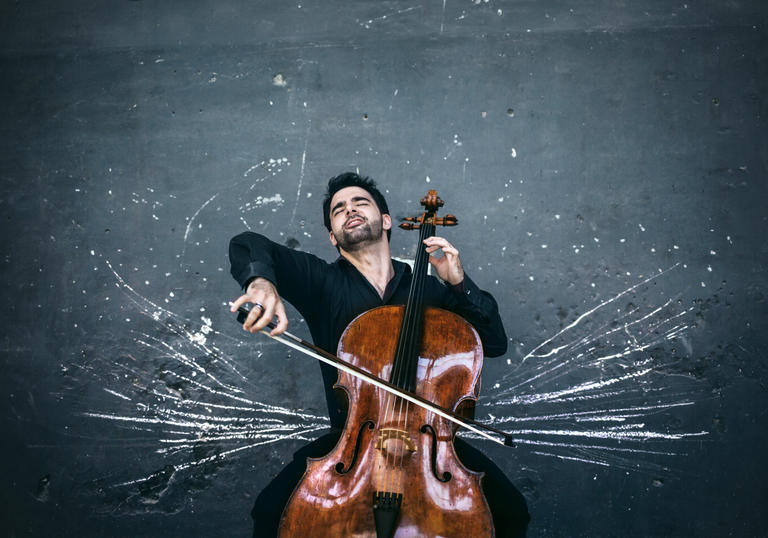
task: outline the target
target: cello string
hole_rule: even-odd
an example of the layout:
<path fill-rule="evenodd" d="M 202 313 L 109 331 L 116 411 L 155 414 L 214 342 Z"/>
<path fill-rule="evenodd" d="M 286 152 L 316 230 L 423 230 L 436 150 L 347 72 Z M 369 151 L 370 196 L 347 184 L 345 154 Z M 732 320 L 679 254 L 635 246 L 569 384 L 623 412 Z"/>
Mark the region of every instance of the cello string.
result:
<path fill-rule="evenodd" d="M 418 280 L 412 280 L 407 301 L 405 307 L 395 355 L 391 379 L 393 383 L 401 389 L 406 388 L 405 372 L 407 369 L 404 364 L 408 357 L 407 351 L 409 347 L 408 343 L 412 332 L 410 321 L 412 317 L 412 309 L 414 294 L 414 287 Z M 387 467 L 386 480 L 386 486 L 394 495 L 397 470 L 402 467 L 402 458 L 397 458 L 393 453 L 390 461 L 390 452 L 385 450 Z M 390 409 L 388 397 L 386 410 L 388 418 L 391 412 L 392 425 L 390 431 L 396 432 L 401 429 L 400 425 L 402 417 L 403 400 L 396 398 Z M 417 255 L 414 264 L 415 274 L 419 263 L 420 250 L 417 246 Z M 395 438 L 387 444 L 391 445 L 397 442 L 402 442 L 402 439 Z M 423 230 L 420 230 L 420 237 L 423 237 Z"/>
<path fill-rule="evenodd" d="M 415 289 L 418 285 L 418 277 L 423 250 L 417 246 L 417 250 L 412 280 L 407 301 L 405 306 L 401 332 L 398 342 L 391 379 L 393 383 L 402 389 L 407 389 L 407 373 L 409 369 L 406 364 L 409 358 L 413 336 L 413 310 L 415 294 Z M 399 478 L 394 476 L 402 468 L 403 454 L 402 448 L 399 459 L 393 453 L 391 462 L 387 451 L 387 486 L 391 486 L 394 494 L 394 487 L 393 480 Z M 403 399 L 397 397 L 391 409 L 392 416 L 394 424 L 392 429 L 396 432 L 402 429 L 401 425 L 403 414 Z M 422 216 L 422 226 L 420 230 L 420 240 L 424 240 L 424 232 L 423 223 L 426 217 Z M 393 439 L 401 443 L 404 439 Z M 387 404 L 387 414 L 391 408 Z M 397 420 L 394 420 L 396 414 Z"/>
<path fill-rule="evenodd" d="M 423 242 L 432 232 L 433 227 L 430 218 L 434 218 L 434 213 L 424 214 L 420 231 L 420 240 L 417 248 L 412 285 L 409 291 L 408 306 L 410 310 L 406 315 L 403 326 L 407 333 L 403 340 L 405 354 L 402 362 L 403 366 L 400 374 L 403 385 L 407 386 L 409 390 L 415 391 L 418 365 L 419 338 L 423 314 L 422 305 L 428 255 Z M 404 423 L 402 430 L 406 432 L 405 438 L 401 440 L 401 445 L 397 465 L 397 482 L 394 490 L 399 492 L 401 483 L 407 449 L 405 440 L 409 439 L 408 432 L 408 427 L 410 408 L 409 402 L 405 401 L 405 407 L 403 411 L 403 401 L 401 398 L 398 413 L 398 424 Z"/>
<path fill-rule="evenodd" d="M 397 471 L 397 481 L 395 486 L 394 491 L 398 493 L 400 492 L 402 478 L 403 472 L 403 461 L 407 450 L 405 446 L 402 446 L 400 454 L 400 460 L 398 464 Z M 403 430 L 407 433 L 408 429 L 408 413 L 409 403 L 406 401 L 405 422 Z M 405 444 L 405 440 L 402 440 L 402 443 Z"/>
<path fill-rule="evenodd" d="M 392 377 L 392 382 L 402 389 L 414 389 L 409 386 L 407 373 L 411 370 L 407 363 L 412 360 L 412 354 L 414 334 L 414 308 L 417 304 L 418 290 L 423 259 L 423 249 L 418 245 L 423 245 L 425 216 L 422 216 L 422 225 L 420 229 L 420 241 L 417 246 L 417 250 L 412 280 L 401 326 L 401 330 L 394 362 Z M 399 455 L 392 454 L 392 461 L 387 450 L 387 465 L 386 484 L 389 490 L 394 494 L 398 493 L 402 472 L 404 453 L 404 440 L 398 432 L 403 430 L 407 433 L 407 418 L 408 408 L 403 412 L 403 399 L 396 398 L 392 408 L 393 418 L 397 417 L 391 429 L 396 435 L 389 444 L 397 446 L 400 451 Z M 406 428 L 402 426 L 404 413 Z M 387 414 L 390 410 L 389 404 L 387 405 Z"/>
<path fill-rule="evenodd" d="M 413 298 L 414 280 L 409 288 L 409 293 L 405 308 L 401 329 L 398 339 L 393 362 L 393 367 L 390 377 L 390 382 L 403 389 L 403 381 L 402 377 L 404 350 L 409 333 L 409 307 L 412 303 Z M 390 433 L 385 434 L 380 430 L 381 449 L 385 455 L 383 486 L 381 472 L 377 473 L 377 491 L 394 491 L 390 486 L 394 481 L 395 456 L 390 462 L 390 453 L 386 448 L 398 440 L 392 438 Z M 380 425 L 380 429 L 396 433 L 399 429 L 402 407 L 402 399 L 395 398 L 392 402 L 392 395 L 388 392 L 384 406 L 384 415 Z M 417 254 L 414 268 L 418 267 L 418 260 L 420 251 L 417 247 Z M 378 462 L 379 470 L 382 464 L 380 456 Z M 420 237 L 423 237 L 423 230 L 420 230 Z M 395 415 L 398 415 L 395 422 Z M 397 406 L 397 412 L 394 411 Z"/>
<path fill-rule="evenodd" d="M 389 457 L 386 450 L 387 440 L 384 433 L 389 423 L 391 416 L 390 407 L 393 394 L 387 393 L 383 408 L 383 415 L 379 421 L 378 443 L 380 447 L 377 452 L 378 456 L 376 459 L 379 471 L 377 475 L 377 493 L 387 492 L 387 484 L 389 481 Z M 386 458 L 382 458 L 382 450 L 385 457 Z M 393 379 L 390 375 L 390 383 Z"/>
<path fill-rule="evenodd" d="M 417 246 L 417 250 L 411 284 L 407 301 L 405 306 L 401 330 L 396 351 L 391 379 L 393 383 L 403 390 L 407 388 L 406 373 L 409 369 L 406 364 L 410 354 L 411 342 L 413 335 L 413 310 L 415 294 L 415 289 L 418 284 L 418 274 L 423 250 Z M 386 483 L 387 489 L 396 495 L 402 467 L 403 454 L 402 447 L 399 458 L 393 454 L 390 462 L 390 452 L 386 450 L 387 464 Z M 391 409 L 392 426 L 391 431 L 397 432 L 401 430 L 401 425 L 403 413 L 403 399 L 396 397 Z M 395 437 L 389 444 L 402 443 L 403 439 Z M 423 226 L 420 230 L 420 239 L 423 239 L 424 231 Z M 387 413 L 390 414 L 390 408 L 387 404 Z"/>
<path fill-rule="evenodd" d="M 396 396 L 390 408 L 388 397 L 386 412 L 387 418 L 384 423 L 388 430 L 387 436 L 384 437 L 382 441 L 382 448 L 386 457 L 385 464 L 385 470 L 384 491 L 392 492 L 392 487 L 395 459 L 388 449 L 392 444 L 391 432 L 396 430 L 394 420 L 394 409 L 397 403 L 398 398 Z"/>
<path fill-rule="evenodd" d="M 391 479 L 390 473 L 391 473 L 390 455 L 387 449 L 389 442 L 383 431 L 380 431 L 381 449 L 384 453 L 385 458 L 383 463 L 381 457 L 379 457 L 379 465 L 384 465 L 384 473 L 383 484 L 379 482 L 379 490 L 384 492 L 389 491 L 389 486 Z M 398 398 L 388 392 L 384 408 L 384 419 L 380 425 L 380 428 L 391 429 L 391 424 L 394 417 L 394 407 Z"/>

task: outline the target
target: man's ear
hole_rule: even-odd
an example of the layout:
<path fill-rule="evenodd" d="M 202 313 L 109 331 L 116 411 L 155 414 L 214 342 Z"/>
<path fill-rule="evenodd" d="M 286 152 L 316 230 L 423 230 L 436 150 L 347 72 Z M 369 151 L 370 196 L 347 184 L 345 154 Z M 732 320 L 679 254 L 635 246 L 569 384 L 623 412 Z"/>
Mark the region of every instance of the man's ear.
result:
<path fill-rule="evenodd" d="M 338 248 L 338 245 L 335 237 L 332 231 L 329 231 L 329 237 L 330 241 L 333 246 Z"/>
<path fill-rule="evenodd" d="M 392 220 L 389 214 L 382 214 L 382 226 L 383 230 L 390 230 L 392 227 Z"/>

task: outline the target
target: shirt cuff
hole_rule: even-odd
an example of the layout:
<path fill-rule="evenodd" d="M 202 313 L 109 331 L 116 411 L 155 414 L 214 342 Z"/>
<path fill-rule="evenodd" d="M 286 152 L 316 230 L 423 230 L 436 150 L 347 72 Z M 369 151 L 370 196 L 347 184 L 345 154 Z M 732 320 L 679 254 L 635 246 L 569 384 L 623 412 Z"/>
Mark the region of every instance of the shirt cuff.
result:
<path fill-rule="evenodd" d="M 456 293 L 457 299 L 461 302 L 469 303 L 471 307 L 479 312 L 485 312 L 494 307 L 493 300 L 488 298 L 487 294 L 480 289 L 469 276 L 465 273 L 464 280 L 459 284 L 450 286 L 452 290 Z"/>
<path fill-rule="evenodd" d="M 458 294 L 463 294 L 465 289 L 464 284 L 464 280 L 463 280 L 459 283 L 450 285 L 453 291 Z"/>
<path fill-rule="evenodd" d="M 261 277 L 265 278 L 276 285 L 275 280 L 276 280 L 274 270 L 267 264 L 257 261 L 249 263 L 239 275 L 237 279 L 243 290 L 245 290 L 251 281 L 257 277 Z"/>

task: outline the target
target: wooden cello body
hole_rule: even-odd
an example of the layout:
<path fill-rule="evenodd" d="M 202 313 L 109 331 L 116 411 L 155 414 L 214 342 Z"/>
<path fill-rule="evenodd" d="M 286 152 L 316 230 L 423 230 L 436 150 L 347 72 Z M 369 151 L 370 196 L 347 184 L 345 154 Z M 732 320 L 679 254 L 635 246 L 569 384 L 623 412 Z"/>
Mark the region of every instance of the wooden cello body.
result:
<path fill-rule="evenodd" d="M 485 537 L 494 535 L 491 515 L 480 484 L 483 473 L 471 472 L 458 461 L 453 444 L 455 429 L 452 423 L 432 412 L 386 392 L 354 376 L 341 372 L 335 387 L 345 391 L 349 404 L 345 428 L 335 448 L 324 457 L 308 460 L 307 469 L 284 510 L 280 527 L 280 537 Z M 478 393 L 483 358 L 481 341 L 475 330 L 458 315 L 438 308 L 422 308 L 421 299 L 426 268 L 425 254 L 417 257 L 408 305 L 384 306 L 365 312 L 352 321 L 343 334 L 338 347 L 338 358 L 420 396 L 443 408 L 452 410 L 473 409 Z M 424 217 L 421 236 L 432 233 Z"/>

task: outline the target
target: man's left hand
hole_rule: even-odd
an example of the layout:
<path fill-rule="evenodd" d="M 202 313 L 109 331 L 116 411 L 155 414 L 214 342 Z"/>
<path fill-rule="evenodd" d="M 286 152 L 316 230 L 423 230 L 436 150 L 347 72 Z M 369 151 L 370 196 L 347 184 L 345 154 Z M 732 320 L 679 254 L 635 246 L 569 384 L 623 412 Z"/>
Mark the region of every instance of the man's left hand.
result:
<path fill-rule="evenodd" d="M 458 285 L 464 280 L 464 271 L 460 259 L 458 250 L 442 237 L 433 236 L 423 240 L 426 247 L 426 251 L 429 255 L 429 261 L 435 268 L 439 277 L 445 281 L 452 285 Z M 438 250 L 442 250 L 443 256 L 439 258 L 430 255 Z"/>

